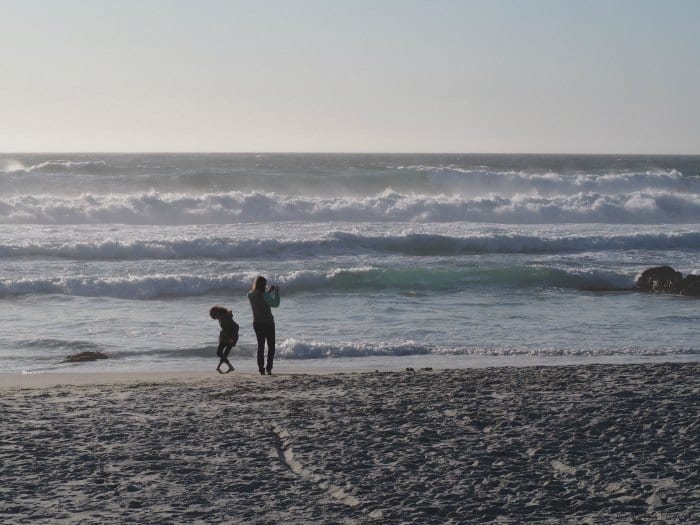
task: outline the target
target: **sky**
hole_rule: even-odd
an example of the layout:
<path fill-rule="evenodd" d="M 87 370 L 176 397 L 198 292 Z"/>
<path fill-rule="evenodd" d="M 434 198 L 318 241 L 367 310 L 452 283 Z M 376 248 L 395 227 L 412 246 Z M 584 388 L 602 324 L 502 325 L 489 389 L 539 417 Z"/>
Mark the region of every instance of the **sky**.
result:
<path fill-rule="evenodd" d="M 145 152 L 273 152 L 639 153 L 700 154 L 700 2 L 693 0 L 480 0 L 254 0 L 90 0 L 0 0 L 0 152 Z"/>

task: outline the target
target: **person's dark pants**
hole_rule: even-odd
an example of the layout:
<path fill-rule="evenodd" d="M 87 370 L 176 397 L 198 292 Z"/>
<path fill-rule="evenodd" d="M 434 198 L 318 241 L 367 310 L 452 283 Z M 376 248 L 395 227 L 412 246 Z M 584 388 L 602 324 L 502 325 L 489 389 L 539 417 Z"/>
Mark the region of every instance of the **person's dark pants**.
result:
<path fill-rule="evenodd" d="M 267 371 L 271 371 L 273 367 L 273 363 L 275 352 L 275 324 L 259 323 L 254 322 L 253 325 L 258 344 L 257 357 L 258 367 L 261 372 L 265 370 L 264 353 L 265 341 L 267 341 L 268 350 L 267 367 L 266 366 Z"/>
<path fill-rule="evenodd" d="M 216 352 L 218 357 L 220 357 L 222 360 L 226 360 L 233 346 L 233 345 L 229 343 L 226 341 L 222 342 L 220 342 Z"/>

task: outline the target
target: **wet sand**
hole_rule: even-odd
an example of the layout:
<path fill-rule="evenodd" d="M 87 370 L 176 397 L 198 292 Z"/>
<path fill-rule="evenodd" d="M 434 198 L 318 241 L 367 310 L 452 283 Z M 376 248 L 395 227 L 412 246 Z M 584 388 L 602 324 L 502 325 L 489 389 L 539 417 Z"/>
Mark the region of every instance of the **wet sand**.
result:
<path fill-rule="evenodd" d="M 224 523 L 373 523 L 692 523 L 700 513 L 700 363 L 601 365 L 272 376 L 180 374 L 69 376 L 18 376 L 0 381 L 0 463 L 0 521 L 23 523 Z"/>

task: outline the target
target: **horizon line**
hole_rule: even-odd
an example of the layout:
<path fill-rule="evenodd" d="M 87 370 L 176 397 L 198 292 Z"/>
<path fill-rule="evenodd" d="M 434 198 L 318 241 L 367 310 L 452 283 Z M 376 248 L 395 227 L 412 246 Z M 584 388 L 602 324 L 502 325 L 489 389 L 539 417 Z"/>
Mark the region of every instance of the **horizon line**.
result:
<path fill-rule="evenodd" d="M 0 152 L 0 155 L 63 154 L 102 154 L 125 155 L 143 154 L 182 155 L 193 155 L 197 154 L 204 155 L 495 155 L 568 156 L 700 156 L 700 152 L 696 153 L 677 153 L 601 152 L 465 152 L 443 151 L 417 151 L 413 152 L 381 151 L 257 151 L 222 151 L 210 150 L 202 151 L 134 150 L 130 151 L 118 150 L 61 150 L 31 151 L 24 151 Z"/>

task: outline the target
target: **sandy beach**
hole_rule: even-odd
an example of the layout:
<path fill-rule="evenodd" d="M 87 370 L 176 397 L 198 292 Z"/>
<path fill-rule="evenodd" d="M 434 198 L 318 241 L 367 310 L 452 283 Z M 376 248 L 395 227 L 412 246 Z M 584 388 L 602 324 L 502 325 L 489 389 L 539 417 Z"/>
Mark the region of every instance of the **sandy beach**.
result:
<path fill-rule="evenodd" d="M 301 375 L 254 376 L 234 373 L 227 376 L 175 375 L 74 377 L 21 376 L 0 386 L 2 484 L 0 488 L 0 521 L 16 523 L 477 523 L 692 523 L 700 514 L 700 364 L 602 365 Z"/>

